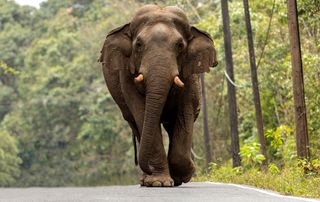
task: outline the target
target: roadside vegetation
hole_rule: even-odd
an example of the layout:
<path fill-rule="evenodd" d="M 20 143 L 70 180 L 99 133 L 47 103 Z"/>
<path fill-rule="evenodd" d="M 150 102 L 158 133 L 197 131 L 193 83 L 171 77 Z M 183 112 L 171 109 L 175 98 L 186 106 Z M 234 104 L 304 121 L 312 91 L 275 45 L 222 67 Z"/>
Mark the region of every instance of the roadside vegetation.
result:
<path fill-rule="evenodd" d="M 300 196 L 314 198 L 320 198 L 320 175 L 315 173 L 318 172 L 319 174 L 319 166 L 317 171 L 311 171 L 307 168 L 300 165 L 304 162 L 301 162 L 295 166 L 282 168 L 281 170 L 273 164 L 269 164 L 269 169 L 266 171 L 262 171 L 256 168 L 244 169 L 241 167 L 232 168 L 231 166 L 222 166 L 218 168 L 216 164 L 212 164 L 212 165 L 208 172 L 199 176 L 194 179 L 194 181 L 205 181 L 220 182 L 240 184 L 249 185 L 264 189 L 272 190 L 280 193 L 286 195 Z M 319 163 L 315 165 L 319 165 Z"/>
<path fill-rule="evenodd" d="M 273 151 L 272 161 L 265 170 L 261 169 L 261 166 L 264 158 L 259 151 L 260 148 L 258 143 L 247 144 L 241 147 L 240 154 L 242 161 L 242 166 L 233 168 L 231 165 L 231 161 L 227 162 L 222 166 L 212 162 L 207 170 L 201 171 L 193 181 L 207 181 L 233 183 L 240 184 L 244 184 L 266 189 L 273 190 L 288 195 L 300 196 L 316 198 L 320 198 L 320 159 L 306 160 L 301 160 L 296 158 L 294 137 L 292 131 L 289 127 L 282 125 L 275 131 L 267 131 L 266 136 L 270 146 L 270 151 Z"/>
<path fill-rule="evenodd" d="M 232 166 L 220 166 L 215 163 L 212 163 L 207 171 L 200 174 L 192 180 L 194 181 L 204 181 L 219 182 L 240 184 L 249 185 L 264 189 L 272 190 L 280 193 L 286 195 L 300 196 L 314 198 L 320 198 L 320 160 L 314 160 L 309 162 L 304 160 L 295 160 L 280 168 L 276 164 L 270 163 L 267 170 L 262 170 L 257 167 L 237 167 L 233 168 Z"/>
<path fill-rule="evenodd" d="M 266 140 L 267 155 L 269 165 L 264 168 L 263 163 L 266 157 L 262 155 L 255 123 L 255 117 L 252 99 L 250 76 L 246 43 L 245 39 L 246 35 L 242 1 L 234 1 L 229 3 L 230 23 L 232 35 L 232 44 L 235 76 L 238 104 L 240 149 L 241 167 L 233 167 L 231 158 L 225 159 L 219 149 L 225 142 L 230 153 L 230 138 L 225 141 L 221 141 L 224 136 L 216 126 L 224 123 L 218 115 L 215 120 L 217 125 L 212 125 L 211 135 L 214 153 L 212 161 L 209 168 L 198 172 L 195 181 L 208 181 L 233 183 L 250 185 L 279 192 L 283 194 L 316 198 L 320 198 L 320 150 L 318 137 L 320 133 L 318 121 L 320 113 L 320 100 L 314 95 L 320 93 L 320 76 L 313 77 L 313 70 L 319 75 L 320 70 L 316 65 L 320 64 L 319 52 L 320 54 L 319 37 L 307 34 L 309 28 L 320 31 L 320 24 L 313 21 L 320 18 L 320 10 L 315 8 L 320 4 L 304 1 L 297 1 L 301 36 L 302 57 L 304 72 L 307 113 L 311 155 L 309 159 L 299 159 L 297 155 L 294 118 L 289 42 L 288 38 L 286 1 L 272 1 L 264 0 L 266 7 L 261 7 L 260 3 L 250 2 L 251 21 L 253 29 L 259 79 L 262 110 L 265 131 L 264 136 Z M 217 13 L 200 21 L 199 25 L 221 40 L 221 32 L 210 22 L 217 22 L 221 28 L 221 15 Z M 219 53 L 223 53 L 223 41 L 216 40 Z M 216 81 L 217 77 L 209 79 L 212 85 L 205 86 L 210 89 L 214 86 L 218 86 Z M 215 104 L 220 102 L 215 102 L 213 110 L 220 112 L 221 108 Z M 312 40 L 314 44 L 309 44 Z M 222 63 L 226 62 L 222 58 Z"/>

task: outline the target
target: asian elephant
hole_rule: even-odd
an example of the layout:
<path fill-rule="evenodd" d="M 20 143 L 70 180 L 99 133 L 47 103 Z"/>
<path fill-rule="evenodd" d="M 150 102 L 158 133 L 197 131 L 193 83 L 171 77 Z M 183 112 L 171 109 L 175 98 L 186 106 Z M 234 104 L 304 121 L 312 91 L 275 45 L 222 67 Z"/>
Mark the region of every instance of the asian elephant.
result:
<path fill-rule="evenodd" d="M 217 65 L 216 54 L 213 42 L 209 34 L 190 25 L 186 16 L 182 10 L 176 7 L 170 6 L 162 8 L 156 5 L 146 5 L 139 9 L 134 16 L 132 21 L 111 31 L 106 38 L 101 53 L 100 59 L 106 84 L 113 98 L 119 107 L 124 118 L 132 129 L 134 144 L 136 150 L 135 139 L 139 141 L 138 161 L 143 174 L 140 181 L 142 186 L 162 186 L 167 187 L 178 186 L 189 181 L 195 170 L 194 164 L 191 158 L 191 152 L 193 125 L 200 111 L 200 94 L 199 73 L 208 72 L 210 67 Z M 161 129 L 161 123 L 168 133 L 170 142 L 167 156 L 163 145 Z"/>

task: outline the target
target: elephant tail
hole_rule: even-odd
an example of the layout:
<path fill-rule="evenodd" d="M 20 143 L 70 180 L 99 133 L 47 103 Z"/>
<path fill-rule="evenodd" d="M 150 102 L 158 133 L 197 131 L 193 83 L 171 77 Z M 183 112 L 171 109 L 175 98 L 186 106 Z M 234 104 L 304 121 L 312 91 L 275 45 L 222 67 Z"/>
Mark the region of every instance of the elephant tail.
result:
<path fill-rule="evenodd" d="M 137 150 L 136 137 L 133 133 L 132 135 L 132 139 L 134 148 L 134 160 L 136 167 L 138 165 Z"/>

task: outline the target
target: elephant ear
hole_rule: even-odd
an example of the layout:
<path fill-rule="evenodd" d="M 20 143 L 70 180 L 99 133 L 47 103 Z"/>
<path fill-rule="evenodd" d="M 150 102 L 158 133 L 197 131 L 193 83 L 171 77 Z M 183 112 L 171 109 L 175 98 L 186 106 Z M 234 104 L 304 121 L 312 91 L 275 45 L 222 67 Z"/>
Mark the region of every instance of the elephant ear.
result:
<path fill-rule="evenodd" d="M 183 66 L 183 77 L 187 78 L 189 76 L 192 74 L 197 74 L 205 72 L 210 72 L 209 67 L 213 67 L 217 65 L 218 63 L 216 57 L 216 52 L 215 50 L 213 41 L 208 33 L 204 31 L 200 30 L 195 27 L 191 26 L 191 32 L 192 36 L 190 41 L 189 41 L 187 49 L 186 58 L 184 61 Z"/>
<path fill-rule="evenodd" d="M 99 60 L 102 64 L 104 68 L 106 68 L 110 70 L 118 70 L 129 69 L 130 67 L 129 63 L 130 57 L 132 50 L 132 43 L 131 36 L 129 28 L 130 28 L 130 23 L 128 23 L 111 31 L 107 36 L 104 43 L 103 47 L 101 51 L 101 55 Z"/>

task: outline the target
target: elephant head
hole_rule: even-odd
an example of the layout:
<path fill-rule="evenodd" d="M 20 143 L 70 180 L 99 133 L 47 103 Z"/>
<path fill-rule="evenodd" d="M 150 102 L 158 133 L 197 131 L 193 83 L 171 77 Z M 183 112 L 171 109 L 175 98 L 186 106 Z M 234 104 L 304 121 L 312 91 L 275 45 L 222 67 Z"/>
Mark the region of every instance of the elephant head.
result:
<path fill-rule="evenodd" d="M 184 83 L 193 74 L 197 74 L 209 71 L 209 67 L 217 65 L 215 49 L 212 40 L 208 34 L 190 25 L 186 16 L 183 11 L 176 7 L 168 7 L 162 8 L 155 5 L 147 5 L 138 10 L 131 22 L 111 31 L 107 36 L 102 52 L 100 60 L 106 67 L 115 70 L 128 71 L 133 75 L 132 84 L 137 85 L 143 84 L 145 88 L 145 111 L 144 122 L 139 152 L 139 164 L 142 170 L 146 173 L 151 174 L 148 162 L 150 158 L 155 127 L 160 129 L 160 117 L 170 89 L 172 85 L 176 85 L 183 89 Z"/>

